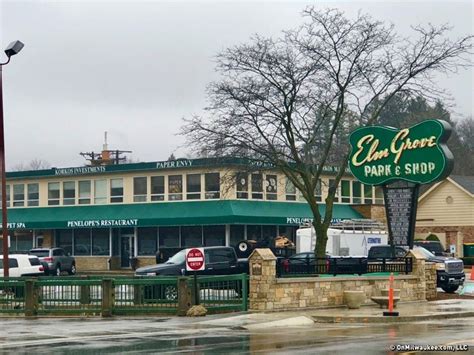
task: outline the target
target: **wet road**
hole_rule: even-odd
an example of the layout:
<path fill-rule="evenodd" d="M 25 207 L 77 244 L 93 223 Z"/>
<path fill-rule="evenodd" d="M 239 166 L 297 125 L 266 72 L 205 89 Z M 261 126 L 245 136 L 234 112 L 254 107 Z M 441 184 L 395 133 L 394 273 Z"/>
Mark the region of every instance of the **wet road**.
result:
<path fill-rule="evenodd" d="M 237 327 L 228 326 L 222 327 L 201 324 L 200 320 L 185 318 L 151 318 L 145 319 L 116 318 L 107 320 L 97 319 L 41 319 L 35 320 L 13 319 L 1 319 L 0 353 L 30 354 L 37 353 L 99 354 L 112 353 L 161 353 L 218 354 L 254 353 L 309 354 L 391 354 L 390 345 L 399 344 L 437 345 L 448 344 L 471 344 L 471 350 L 463 353 L 474 354 L 474 323 L 472 318 L 396 324 L 344 325 L 316 324 L 308 326 L 285 328 L 271 328 L 260 331 L 250 331 Z M 209 316 L 207 320 L 221 316 Z"/>

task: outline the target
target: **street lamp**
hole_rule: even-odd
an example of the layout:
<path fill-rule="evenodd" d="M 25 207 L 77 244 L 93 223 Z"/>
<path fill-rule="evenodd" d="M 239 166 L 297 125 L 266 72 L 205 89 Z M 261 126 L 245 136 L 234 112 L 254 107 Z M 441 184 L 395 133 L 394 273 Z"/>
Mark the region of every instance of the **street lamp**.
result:
<path fill-rule="evenodd" d="M 10 62 L 11 56 L 18 54 L 24 46 L 23 42 L 16 40 L 18 41 L 11 42 L 5 50 L 8 59 L 5 63 L 0 63 L 0 139 L 1 183 L 1 193 L 2 215 L 2 225 L 3 247 L 3 261 L 4 277 L 9 277 L 9 263 L 8 252 L 9 254 L 8 241 L 7 216 L 6 195 L 6 182 L 5 159 L 4 127 L 3 106 L 3 98 L 2 75 L 2 67 Z"/>

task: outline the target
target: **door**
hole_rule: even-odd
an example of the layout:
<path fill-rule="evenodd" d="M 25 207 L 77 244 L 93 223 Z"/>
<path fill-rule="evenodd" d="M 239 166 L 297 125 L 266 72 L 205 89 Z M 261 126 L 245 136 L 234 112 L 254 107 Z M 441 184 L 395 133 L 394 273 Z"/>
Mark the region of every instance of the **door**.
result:
<path fill-rule="evenodd" d="M 134 257 L 134 235 L 122 235 L 121 238 L 121 267 L 123 268 L 127 268 L 131 266 L 130 261 L 130 259 Z"/>

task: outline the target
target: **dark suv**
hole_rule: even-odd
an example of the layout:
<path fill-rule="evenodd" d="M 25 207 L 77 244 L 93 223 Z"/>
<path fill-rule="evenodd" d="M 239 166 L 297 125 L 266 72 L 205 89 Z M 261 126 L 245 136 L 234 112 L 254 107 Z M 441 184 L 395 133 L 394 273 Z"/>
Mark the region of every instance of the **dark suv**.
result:
<path fill-rule="evenodd" d="M 29 254 L 38 256 L 41 262 L 45 267 L 45 273 L 52 275 L 60 276 L 63 271 L 67 271 L 71 275 L 76 274 L 76 266 L 75 259 L 67 253 L 61 248 L 38 248 L 29 250 Z"/>

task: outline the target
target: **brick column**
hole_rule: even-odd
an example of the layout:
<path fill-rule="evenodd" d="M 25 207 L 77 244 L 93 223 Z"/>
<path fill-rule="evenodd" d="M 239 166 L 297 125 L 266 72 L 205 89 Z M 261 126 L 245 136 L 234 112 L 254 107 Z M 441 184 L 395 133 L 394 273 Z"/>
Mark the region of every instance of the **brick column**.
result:
<path fill-rule="evenodd" d="M 255 249 L 250 256 L 249 259 L 250 284 L 249 291 L 249 310 L 254 311 L 264 311 L 273 309 L 273 303 L 275 299 L 274 291 L 275 292 L 273 285 L 276 283 L 276 258 L 270 249 Z"/>

